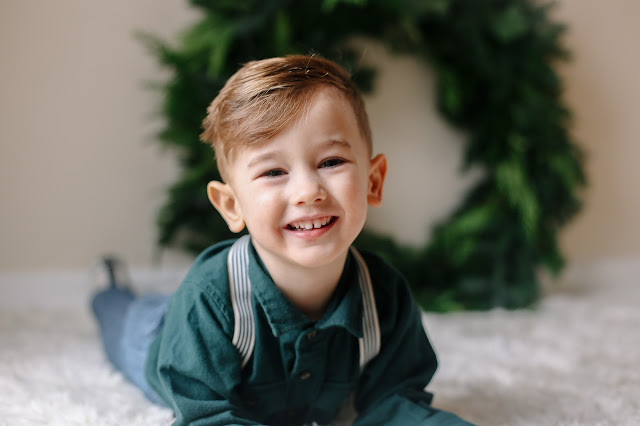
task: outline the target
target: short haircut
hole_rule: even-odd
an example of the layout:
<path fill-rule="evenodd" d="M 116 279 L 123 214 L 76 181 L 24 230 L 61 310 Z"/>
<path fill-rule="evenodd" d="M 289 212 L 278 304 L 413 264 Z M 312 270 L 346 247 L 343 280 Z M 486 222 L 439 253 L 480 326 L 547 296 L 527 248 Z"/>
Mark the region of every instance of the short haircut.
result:
<path fill-rule="evenodd" d="M 323 87 L 332 87 L 338 90 L 352 106 L 362 136 L 371 155 L 372 141 L 370 126 L 362 97 L 347 71 L 334 62 L 314 55 L 293 55 L 248 62 L 231 77 L 207 109 L 207 115 L 203 122 L 204 130 L 201 135 L 201 140 L 213 145 L 220 174 L 225 179 L 225 168 L 231 158 L 234 149 L 268 140 L 284 130 L 304 112 L 311 98 L 317 90 Z"/>

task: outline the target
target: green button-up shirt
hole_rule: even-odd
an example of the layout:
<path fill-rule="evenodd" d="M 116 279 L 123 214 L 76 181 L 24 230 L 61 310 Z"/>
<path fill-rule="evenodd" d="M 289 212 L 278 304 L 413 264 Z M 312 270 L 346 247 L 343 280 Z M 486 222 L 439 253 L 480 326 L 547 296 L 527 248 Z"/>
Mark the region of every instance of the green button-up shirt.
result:
<path fill-rule="evenodd" d="M 316 322 L 311 321 L 289 302 L 274 284 L 254 249 L 250 246 L 249 274 L 252 287 L 252 304 L 255 315 L 255 347 L 248 364 L 242 367 L 240 354 L 233 344 L 234 318 L 228 279 L 227 256 L 232 241 L 214 245 L 201 254 L 177 291 L 171 298 L 160 334 L 150 348 L 146 368 L 148 382 L 174 411 L 177 425 L 245 425 L 262 424 L 277 425 L 330 424 L 352 393 L 358 415 L 354 425 L 378 425 L 469 424 L 450 414 L 430 407 L 432 396 L 424 390 L 436 370 L 436 356 L 423 330 L 420 314 L 401 275 L 377 257 L 363 254 L 371 276 L 380 326 L 381 346 L 379 354 L 360 372 L 358 338 L 362 337 L 362 297 L 357 281 L 357 265 L 350 254 L 340 281 L 322 319 Z"/>

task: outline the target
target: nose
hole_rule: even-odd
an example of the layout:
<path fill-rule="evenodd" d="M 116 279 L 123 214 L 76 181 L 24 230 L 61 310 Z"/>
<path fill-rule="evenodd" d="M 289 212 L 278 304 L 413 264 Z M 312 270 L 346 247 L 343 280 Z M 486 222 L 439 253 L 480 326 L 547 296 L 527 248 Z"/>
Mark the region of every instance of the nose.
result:
<path fill-rule="evenodd" d="M 327 193 L 323 186 L 320 178 L 317 173 L 309 172 L 298 172 L 295 177 L 291 180 L 291 204 L 298 205 L 309 204 L 325 200 L 327 196 Z"/>

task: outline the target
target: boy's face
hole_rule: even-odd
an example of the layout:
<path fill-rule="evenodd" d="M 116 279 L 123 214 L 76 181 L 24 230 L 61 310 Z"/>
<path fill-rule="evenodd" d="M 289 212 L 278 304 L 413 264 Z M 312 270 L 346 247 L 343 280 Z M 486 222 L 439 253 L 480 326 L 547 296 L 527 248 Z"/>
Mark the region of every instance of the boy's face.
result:
<path fill-rule="evenodd" d="M 237 150 L 228 168 L 228 185 L 213 181 L 209 186 L 209 198 L 224 217 L 232 231 L 239 232 L 246 224 L 258 253 L 268 269 L 294 266 L 308 268 L 330 266 L 341 267 L 346 257 L 348 249 L 362 229 L 365 222 L 368 204 L 376 206 L 380 204 L 387 161 L 382 154 L 371 160 L 367 145 L 360 132 L 352 107 L 340 92 L 332 88 L 321 88 L 313 95 L 307 111 L 282 132 L 264 143 Z"/>

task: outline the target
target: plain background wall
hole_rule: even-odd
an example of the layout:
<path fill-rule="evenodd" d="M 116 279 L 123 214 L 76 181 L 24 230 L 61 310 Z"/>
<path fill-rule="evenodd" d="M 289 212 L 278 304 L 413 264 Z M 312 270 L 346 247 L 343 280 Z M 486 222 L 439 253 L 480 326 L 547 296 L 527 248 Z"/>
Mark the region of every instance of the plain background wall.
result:
<path fill-rule="evenodd" d="M 164 191 L 177 174 L 171 152 L 163 152 L 153 138 L 161 123 L 155 115 L 161 96 L 143 87 L 146 80 L 164 80 L 168 75 L 133 37 L 134 30 L 143 30 L 172 39 L 198 15 L 182 0 L 114 0 L 106 2 L 79 0 L 38 1 L 4 0 L 0 3 L 0 273 L 85 269 L 100 252 L 118 252 L 134 265 L 150 266 L 155 249 L 155 213 L 164 200 Z M 565 42 L 575 55 L 573 61 L 559 68 L 566 84 L 566 100 L 574 115 L 573 135 L 588 154 L 586 168 L 590 181 L 582 214 L 562 233 L 562 245 L 568 258 L 579 264 L 614 258 L 637 258 L 640 254 L 639 196 L 640 120 L 640 55 L 633 45 L 640 37 L 640 3 L 635 0 L 619 0 L 605 4 L 599 0 L 561 0 L 554 15 L 570 26 Z M 391 163 L 384 206 L 371 213 L 371 225 L 376 229 L 393 232 L 399 240 L 421 244 L 428 238 L 428 224 L 447 216 L 474 177 L 457 175 L 463 136 L 448 128 L 433 110 L 431 70 L 410 57 L 392 58 L 379 45 L 368 46 L 364 59 L 381 66 L 377 93 L 367 99 L 377 151 L 386 151 Z M 172 253 L 164 256 L 165 263 L 186 264 L 190 257 Z"/>

